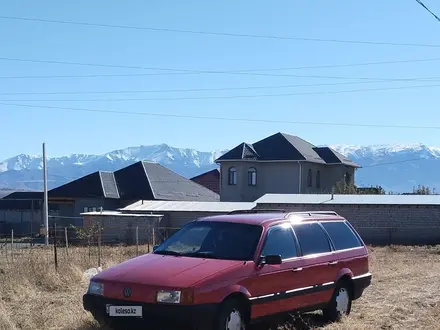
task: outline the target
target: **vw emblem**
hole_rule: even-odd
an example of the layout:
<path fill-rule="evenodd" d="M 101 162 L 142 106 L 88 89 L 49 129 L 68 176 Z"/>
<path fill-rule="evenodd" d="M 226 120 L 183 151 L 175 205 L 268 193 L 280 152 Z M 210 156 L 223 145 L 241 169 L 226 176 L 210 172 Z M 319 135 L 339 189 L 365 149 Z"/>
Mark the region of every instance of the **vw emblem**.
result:
<path fill-rule="evenodd" d="M 124 297 L 128 298 L 129 297 L 131 296 L 131 288 L 124 288 L 123 293 Z"/>

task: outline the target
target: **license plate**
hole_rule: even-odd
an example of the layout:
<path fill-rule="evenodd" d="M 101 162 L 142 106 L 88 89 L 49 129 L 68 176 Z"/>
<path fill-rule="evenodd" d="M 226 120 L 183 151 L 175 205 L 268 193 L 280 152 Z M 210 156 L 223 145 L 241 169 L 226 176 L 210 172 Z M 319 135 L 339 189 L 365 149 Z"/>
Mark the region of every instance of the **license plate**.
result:
<path fill-rule="evenodd" d="M 142 306 L 109 306 L 108 309 L 109 316 L 114 317 L 122 317 L 126 316 L 133 317 L 142 317 Z"/>

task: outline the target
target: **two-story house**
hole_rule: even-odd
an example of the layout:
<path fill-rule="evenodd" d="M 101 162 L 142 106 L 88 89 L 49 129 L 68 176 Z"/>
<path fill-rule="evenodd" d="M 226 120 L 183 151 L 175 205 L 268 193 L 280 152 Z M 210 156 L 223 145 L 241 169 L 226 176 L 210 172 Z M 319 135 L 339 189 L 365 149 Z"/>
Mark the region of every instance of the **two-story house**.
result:
<path fill-rule="evenodd" d="M 267 193 L 284 193 L 288 194 L 307 193 L 330 193 L 337 182 L 342 181 L 349 183 L 354 183 L 355 169 L 361 167 L 341 154 L 328 147 L 317 147 L 299 137 L 281 133 L 277 133 L 252 144 L 242 143 L 217 159 L 216 163 L 220 165 L 220 201 L 241 201 L 246 202 L 255 200 Z"/>

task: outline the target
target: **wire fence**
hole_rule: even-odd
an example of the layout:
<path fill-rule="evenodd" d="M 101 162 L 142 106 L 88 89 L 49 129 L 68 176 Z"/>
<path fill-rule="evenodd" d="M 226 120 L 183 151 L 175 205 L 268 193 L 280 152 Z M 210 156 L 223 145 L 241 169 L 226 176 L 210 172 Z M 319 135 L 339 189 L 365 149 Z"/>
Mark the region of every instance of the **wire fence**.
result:
<path fill-rule="evenodd" d="M 49 246 L 45 246 L 45 236 L 32 233 L 27 235 L 22 233 L 19 237 L 14 236 L 14 229 L 7 235 L 0 235 L 0 266 L 5 263 L 14 263 L 28 257 L 53 264 L 57 269 L 61 263 L 77 262 L 81 258 L 81 263 L 93 267 L 101 266 L 105 264 L 116 263 L 144 254 L 152 252 L 154 246 L 159 244 L 180 228 L 164 227 L 155 227 L 151 225 L 120 228 L 116 231 L 111 227 L 100 227 L 98 223 L 88 228 L 70 226 L 58 227 L 55 222 L 49 231 Z"/>
<path fill-rule="evenodd" d="M 0 235 L 0 267 L 4 264 L 20 267 L 20 262 L 24 261 L 29 262 L 46 263 L 58 269 L 62 265 L 76 264 L 86 267 L 96 267 L 120 263 L 131 258 L 152 252 L 154 246 L 162 242 L 180 228 L 161 227 L 150 224 L 139 226 L 122 225 L 116 226 L 112 225 L 102 226 L 99 221 L 87 227 L 59 226 L 54 222 L 49 231 L 49 246 L 45 245 L 45 235 L 34 235 L 36 233 L 22 234 L 16 237 L 13 230 L 7 235 Z M 440 228 L 436 226 L 419 226 L 401 227 L 360 227 L 356 228 L 366 244 L 373 245 L 428 245 L 440 243 Z"/>

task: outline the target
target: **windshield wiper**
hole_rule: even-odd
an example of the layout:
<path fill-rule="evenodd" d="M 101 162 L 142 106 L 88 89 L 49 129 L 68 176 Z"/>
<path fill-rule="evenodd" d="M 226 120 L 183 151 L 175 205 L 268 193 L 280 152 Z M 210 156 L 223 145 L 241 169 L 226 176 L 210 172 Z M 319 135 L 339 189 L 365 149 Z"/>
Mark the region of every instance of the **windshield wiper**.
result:
<path fill-rule="evenodd" d="M 219 259 L 218 256 L 214 255 L 213 252 L 191 252 L 193 253 L 188 253 L 183 255 L 183 256 L 188 257 L 198 257 L 214 259 Z"/>
<path fill-rule="evenodd" d="M 160 251 L 155 251 L 154 254 L 166 255 L 175 256 L 182 256 L 182 254 L 178 252 L 166 250 L 158 250 Z"/>

